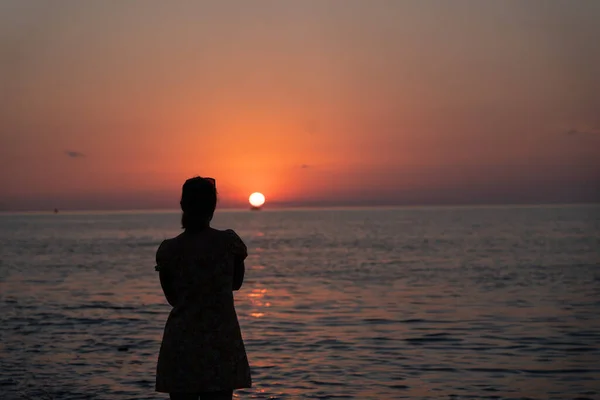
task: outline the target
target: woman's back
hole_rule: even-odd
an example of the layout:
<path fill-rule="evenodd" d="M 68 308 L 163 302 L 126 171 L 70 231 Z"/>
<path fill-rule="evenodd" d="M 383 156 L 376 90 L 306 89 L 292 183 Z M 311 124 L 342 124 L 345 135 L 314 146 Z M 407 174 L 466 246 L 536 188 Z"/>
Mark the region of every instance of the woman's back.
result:
<path fill-rule="evenodd" d="M 243 260 L 246 256 L 246 246 L 233 230 L 221 231 L 209 228 L 196 233 L 184 233 L 172 239 L 166 240 L 159 247 L 156 257 L 161 274 L 161 282 L 170 303 L 178 311 L 182 311 L 197 309 L 203 309 L 208 304 L 214 304 L 232 297 L 232 289 L 240 289 L 234 284 L 239 282 L 243 269 Z"/>
<path fill-rule="evenodd" d="M 193 233 L 185 232 L 175 238 L 166 240 L 159 247 L 156 257 L 162 287 L 168 301 L 173 307 L 166 325 L 157 368 L 157 390 L 165 392 L 199 392 L 250 387 L 250 372 L 234 305 L 233 291 L 240 288 L 245 270 L 243 261 L 247 254 L 244 242 L 231 230 L 223 231 L 207 228 Z"/>

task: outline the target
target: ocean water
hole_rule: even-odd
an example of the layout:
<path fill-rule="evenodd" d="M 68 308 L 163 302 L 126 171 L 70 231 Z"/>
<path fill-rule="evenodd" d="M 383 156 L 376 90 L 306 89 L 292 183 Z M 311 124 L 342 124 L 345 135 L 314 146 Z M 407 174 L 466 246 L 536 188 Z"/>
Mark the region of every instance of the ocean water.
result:
<path fill-rule="evenodd" d="M 236 304 L 253 373 L 254 388 L 236 392 L 236 398 L 245 399 L 600 399 L 600 206 L 566 206 L 556 207 L 413 208 L 336 210 L 218 211 L 214 223 L 217 228 L 234 228 L 250 247 L 245 285 L 236 295 Z M 179 233 L 177 213 L 146 213 L 0 214 L 0 399 L 163 399 L 167 396 L 153 392 L 156 357 L 169 306 L 163 298 L 154 266 L 154 253 L 161 240 Z"/>

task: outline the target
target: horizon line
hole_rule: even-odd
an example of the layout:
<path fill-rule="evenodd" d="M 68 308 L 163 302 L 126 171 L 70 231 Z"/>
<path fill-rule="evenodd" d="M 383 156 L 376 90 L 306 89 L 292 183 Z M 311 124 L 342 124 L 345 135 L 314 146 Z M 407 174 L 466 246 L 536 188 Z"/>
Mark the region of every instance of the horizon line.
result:
<path fill-rule="evenodd" d="M 362 205 L 342 204 L 330 204 L 316 205 L 312 204 L 298 205 L 279 203 L 260 208 L 262 212 L 277 211 L 326 210 L 350 210 L 375 209 L 442 208 L 523 208 L 548 207 L 591 206 L 600 206 L 600 202 L 596 201 L 581 201 L 579 202 L 544 202 L 536 203 L 532 202 L 512 203 L 462 203 L 446 204 L 442 203 L 418 204 L 366 204 Z M 100 208 L 77 208 L 57 209 L 59 214 L 91 213 L 179 213 L 182 211 L 178 208 L 163 208 L 144 207 L 140 208 L 108 208 L 104 209 Z M 0 210 L 0 214 L 55 214 L 55 209 L 30 209 L 28 210 Z M 222 211 L 227 212 L 239 212 L 250 211 L 250 207 L 226 206 L 222 207 L 217 207 L 216 212 Z"/>

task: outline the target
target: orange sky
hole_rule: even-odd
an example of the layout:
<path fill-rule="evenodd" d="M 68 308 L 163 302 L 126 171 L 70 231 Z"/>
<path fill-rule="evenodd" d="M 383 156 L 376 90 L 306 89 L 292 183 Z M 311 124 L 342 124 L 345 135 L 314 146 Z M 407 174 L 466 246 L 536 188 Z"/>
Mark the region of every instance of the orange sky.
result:
<path fill-rule="evenodd" d="M 244 205 L 250 192 L 261 190 L 272 204 L 375 204 L 600 201 L 600 40 L 600 2 L 530 2 L 344 1 L 168 2 L 157 1 L 101 2 L 13 0 L 0 3 L 0 209 L 176 207 L 182 181 L 197 174 L 216 177 L 223 206 Z"/>

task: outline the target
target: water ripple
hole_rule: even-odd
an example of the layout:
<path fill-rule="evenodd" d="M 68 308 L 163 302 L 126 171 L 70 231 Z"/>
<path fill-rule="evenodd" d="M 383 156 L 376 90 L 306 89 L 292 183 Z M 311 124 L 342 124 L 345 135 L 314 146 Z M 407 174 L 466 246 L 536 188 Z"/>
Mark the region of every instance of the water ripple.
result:
<path fill-rule="evenodd" d="M 254 388 L 236 392 L 236 399 L 600 399 L 600 322 L 600 257 L 599 214 L 595 208 L 522 208 L 218 213 L 216 224 L 237 229 L 250 248 L 247 282 L 235 299 L 253 372 Z M 155 362 L 168 309 L 154 271 L 154 248 L 163 238 L 176 233 L 178 214 L 120 214 L 0 216 L 0 242 L 3 246 L 0 267 L 0 399 L 52 398 L 57 399 L 165 399 L 153 391 Z"/>

